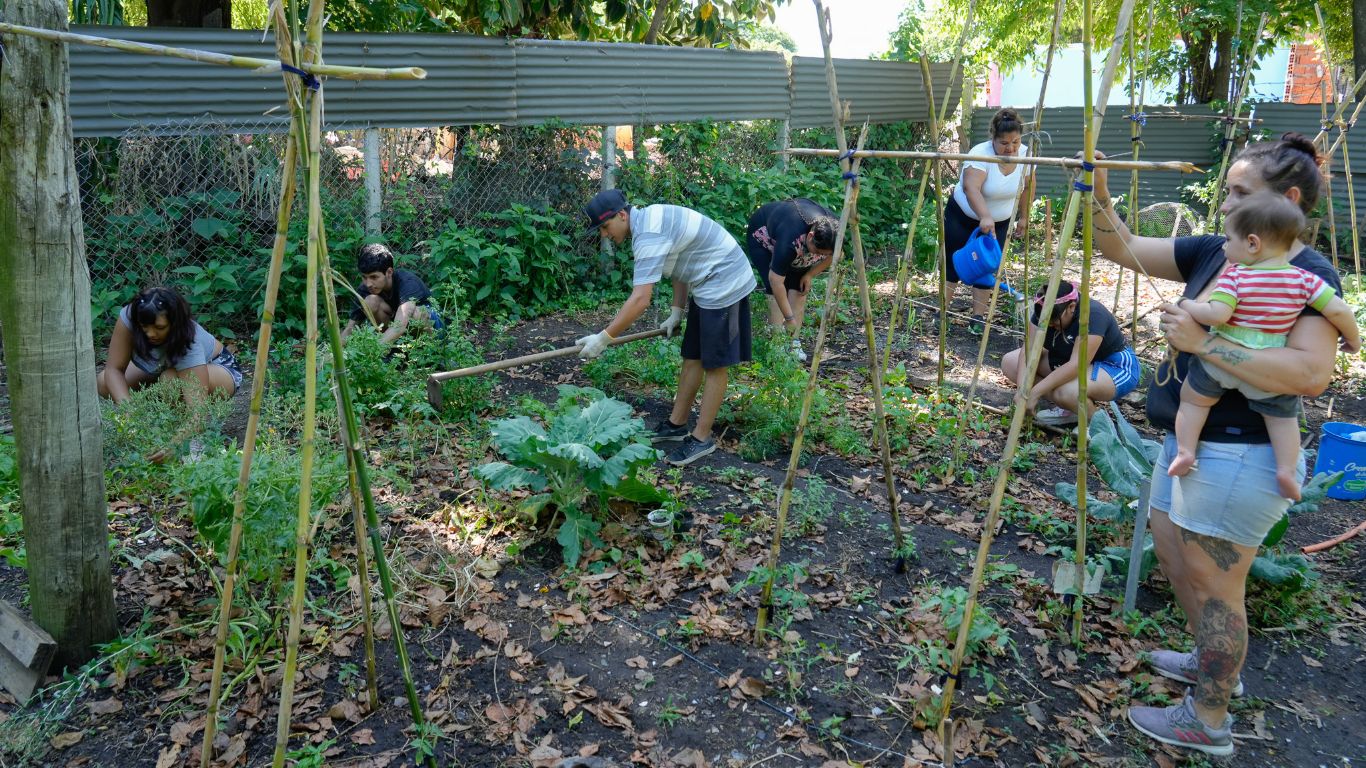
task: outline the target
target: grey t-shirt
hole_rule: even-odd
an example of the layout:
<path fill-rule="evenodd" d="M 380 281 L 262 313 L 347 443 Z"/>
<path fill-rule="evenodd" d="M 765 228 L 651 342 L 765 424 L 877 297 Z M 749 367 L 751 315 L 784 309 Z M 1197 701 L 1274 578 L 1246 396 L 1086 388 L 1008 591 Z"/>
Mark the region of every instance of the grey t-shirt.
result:
<path fill-rule="evenodd" d="M 206 364 L 213 360 L 218 343 L 216 339 L 198 323 L 194 323 L 195 332 L 193 341 L 182 356 L 172 364 L 176 370 L 183 370 Z M 134 351 L 132 361 L 137 368 L 150 375 L 156 375 L 162 372 L 166 367 L 162 352 L 159 348 L 152 348 L 151 359 L 143 358 Z M 125 305 L 119 315 L 119 321 L 133 331 L 133 323 L 131 318 L 130 305 Z"/>
<path fill-rule="evenodd" d="M 660 204 L 630 209 L 630 220 L 632 248 L 635 264 L 632 286 L 653 285 L 666 276 L 686 283 L 692 300 L 702 309 L 721 309 L 731 306 L 751 293 L 757 284 L 748 258 L 734 238 L 723 227 L 697 211 L 680 206 Z"/>

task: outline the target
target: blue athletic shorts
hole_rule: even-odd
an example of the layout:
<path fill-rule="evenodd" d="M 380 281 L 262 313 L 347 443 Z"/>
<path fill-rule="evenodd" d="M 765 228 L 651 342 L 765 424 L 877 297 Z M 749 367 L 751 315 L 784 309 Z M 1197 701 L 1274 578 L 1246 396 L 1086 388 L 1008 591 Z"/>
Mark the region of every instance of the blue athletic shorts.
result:
<path fill-rule="evenodd" d="M 1119 352 L 1115 353 L 1103 360 L 1092 362 L 1090 377 L 1092 381 L 1097 380 L 1099 371 L 1103 369 L 1110 377 L 1116 386 L 1115 399 L 1120 398 L 1135 390 L 1141 382 L 1142 371 L 1140 362 L 1132 349 L 1126 347 Z"/>
<path fill-rule="evenodd" d="M 1202 441 L 1197 446 L 1197 466 L 1183 477 L 1173 478 L 1166 473 L 1176 451 L 1176 438 L 1169 432 L 1155 464 L 1151 481 L 1151 504 L 1154 509 L 1167 512 L 1171 521 L 1182 529 L 1251 547 L 1259 546 L 1271 528 L 1282 518 L 1290 503 L 1278 490 L 1274 452 L 1269 443 L 1218 443 Z M 1296 467 L 1300 477 L 1306 470 L 1302 451 Z"/>

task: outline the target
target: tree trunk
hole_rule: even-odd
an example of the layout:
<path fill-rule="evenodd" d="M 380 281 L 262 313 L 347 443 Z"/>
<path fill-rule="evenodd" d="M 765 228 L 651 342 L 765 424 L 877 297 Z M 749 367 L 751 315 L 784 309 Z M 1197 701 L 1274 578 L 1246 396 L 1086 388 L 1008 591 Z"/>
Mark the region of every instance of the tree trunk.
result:
<path fill-rule="evenodd" d="M 155 27 L 231 28 L 231 0 L 147 0 L 148 26 Z"/>
<path fill-rule="evenodd" d="M 33 618 L 58 641 L 58 663 L 74 666 L 94 656 L 93 644 L 108 642 L 116 635 L 103 470 L 102 442 L 90 312 L 90 289 L 68 104 L 69 74 L 66 46 L 16 35 L 5 38 L 5 56 L 0 69 L 0 321 L 13 417 Z M 60 0 L 30 0 L 9 3 L 9 22 L 43 28 L 67 29 L 67 6 Z"/>
<path fill-rule="evenodd" d="M 655 44 L 664 19 L 665 11 L 670 0 L 657 0 L 652 16 L 651 23 L 646 36 L 644 40 L 644 44 Z"/>

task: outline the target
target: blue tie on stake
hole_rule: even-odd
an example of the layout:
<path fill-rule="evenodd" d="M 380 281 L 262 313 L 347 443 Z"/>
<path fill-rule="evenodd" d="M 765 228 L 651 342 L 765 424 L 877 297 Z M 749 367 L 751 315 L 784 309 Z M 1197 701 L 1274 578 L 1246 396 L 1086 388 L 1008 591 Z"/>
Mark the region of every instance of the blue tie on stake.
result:
<path fill-rule="evenodd" d="M 984 233 L 979 229 L 975 229 L 966 244 L 953 254 L 953 264 L 960 280 L 976 288 L 990 289 L 997 284 L 996 272 L 999 268 L 1002 257 L 1002 249 L 994 233 Z M 1001 289 L 1017 299 L 1021 298 L 1021 294 L 1002 281 Z"/>

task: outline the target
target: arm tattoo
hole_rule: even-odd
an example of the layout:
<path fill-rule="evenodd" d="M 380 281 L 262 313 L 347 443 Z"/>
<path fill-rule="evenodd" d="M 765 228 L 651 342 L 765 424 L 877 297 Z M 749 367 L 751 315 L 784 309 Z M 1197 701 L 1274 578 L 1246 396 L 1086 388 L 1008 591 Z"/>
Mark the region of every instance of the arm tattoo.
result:
<path fill-rule="evenodd" d="M 1215 345 L 1213 338 L 1204 349 L 1205 354 L 1219 358 L 1229 364 L 1235 366 L 1251 359 L 1251 355 L 1242 349 L 1236 346 L 1226 345 Z"/>
<path fill-rule="evenodd" d="M 1227 706 L 1246 653 L 1247 639 L 1247 625 L 1245 615 L 1220 599 L 1211 597 L 1205 602 L 1196 629 L 1198 652 L 1198 664 L 1196 698 L 1204 706 L 1215 709 L 1221 709 Z"/>
<path fill-rule="evenodd" d="M 1186 530 L 1180 529 L 1183 542 L 1188 543 L 1193 542 L 1203 550 L 1214 562 L 1220 569 L 1226 572 L 1239 562 L 1241 556 L 1231 542 Z"/>

